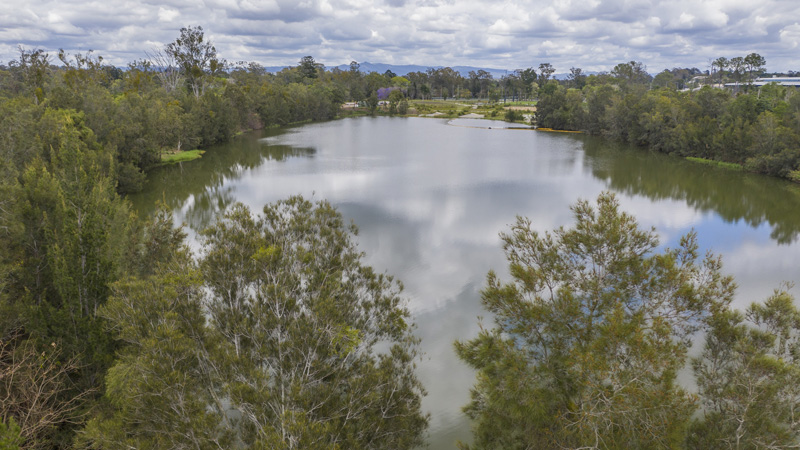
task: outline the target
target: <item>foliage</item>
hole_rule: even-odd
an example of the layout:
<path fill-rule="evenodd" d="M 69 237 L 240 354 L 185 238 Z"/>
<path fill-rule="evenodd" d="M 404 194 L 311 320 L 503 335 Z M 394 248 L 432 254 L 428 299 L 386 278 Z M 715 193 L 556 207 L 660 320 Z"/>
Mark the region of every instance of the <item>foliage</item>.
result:
<path fill-rule="evenodd" d="M 800 423 L 796 417 L 800 404 L 800 362 L 797 357 L 800 346 L 800 312 L 794 304 L 794 298 L 785 291 L 777 291 L 763 304 L 752 304 L 744 315 L 737 312 L 727 312 L 716 317 L 701 356 L 693 360 L 693 367 L 704 408 L 704 414 L 693 424 L 689 442 L 693 448 L 789 448 L 795 446 L 800 438 Z"/>
<path fill-rule="evenodd" d="M 408 311 L 402 307 L 398 282 L 361 264 L 362 254 L 357 251 L 350 235 L 356 230 L 345 226 L 341 216 L 325 201 L 315 204 L 296 197 L 265 207 L 263 216 L 253 217 L 247 208 L 238 204 L 204 234 L 203 257 L 197 267 L 182 243 L 182 234 L 169 233 L 164 212 L 149 226 L 146 235 L 164 257 L 149 274 L 115 283 L 113 297 L 101 311 L 117 338 L 125 344 L 106 377 L 105 410 L 88 424 L 82 444 L 95 448 L 143 447 L 148 448 L 227 448 L 233 443 L 250 448 L 412 448 L 421 444 L 427 420 L 420 410 L 420 399 L 424 392 L 413 371 L 418 349 Z"/>
<path fill-rule="evenodd" d="M 228 419 L 214 384 L 208 382 L 213 373 L 205 356 L 211 344 L 202 311 L 201 278 L 186 256 L 187 252 L 182 250 L 172 263 L 157 268 L 155 274 L 142 279 L 129 279 L 117 283 L 114 288 L 115 293 L 100 313 L 109 321 L 116 337 L 126 344 L 106 376 L 106 412 L 88 423 L 85 434 L 81 438 L 83 445 L 92 448 L 187 448 L 208 449 L 230 446 L 230 431 L 222 427 Z"/>
<path fill-rule="evenodd" d="M 304 78 L 314 79 L 318 78 L 318 71 L 322 69 L 322 65 L 315 62 L 314 58 L 311 56 L 304 56 L 300 61 L 298 67 L 300 72 Z"/>
<path fill-rule="evenodd" d="M 596 209 L 583 200 L 572 207 L 576 222 L 573 228 L 538 234 L 528 219 L 520 218 L 508 234 L 501 234 L 513 281 L 505 284 L 491 271 L 482 294 L 482 304 L 494 317 L 494 328 L 483 329 L 477 339 L 455 343 L 458 356 L 479 372 L 470 403 L 464 410 L 474 421 L 475 448 L 661 448 L 679 446 L 695 405 L 694 398 L 676 384 L 677 371 L 684 365 L 694 332 L 704 329 L 712 314 L 725 308 L 733 295 L 733 280 L 720 274 L 721 261 L 709 254 L 700 262 L 694 234 L 685 235 L 678 248 L 657 253 L 658 243 L 654 231 L 641 230 L 632 217 L 620 211 L 615 196 L 605 193 L 598 197 Z"/>
<path fill-rule="evenodd" d="M 504 115 L 505 121 L 510 122 L 515 122 L 521 119 L 521 114 L 520 114 L 516 111 L 512 109 L 510 109 L 505 111 Z"/>
<path fill-rule="evenodd" d="M 206 282 L 214 295 L 207 307 L 211 325 L 220 338 L 219 364 L 225 380 L 224 394 L 242 415 L 242 440 L 263 448 L 411 448 L 421 443 L 421 434 L 427 423 L 419 408 L 423 389 L 413 373 L 413 361 L 417 352 L 408 313 L 401 305 L 400 286 L 387 276 L 374 273 L 371 268 L 363 266 L 350 235 L 356 229 L 345 226 L 340 215 L 326 202 L 314 204 L 297 197 L 265 207 L 263 216 L 254 219 L 245 207 L 238 205 L 224 219 L 204 233 L 206 253 L 201 265 Z"/>
<path fill-rule="evenodd" d="M 12 417 L 11 417 L 7 423 L 0 422 L 0 450 L 19 450 L 20 446 L 23 442 L 20 433 L 20 428 Z"/>
<path fill-rule="evenodd" d="M 19 320 L 25 331 L 47 342 L 58 342 L 66 357 L 81 354 L 83 368 L 77 384 L 79 391 L 91 388 L 110 360 L 113 350 L 110 340 L 101 330 L 95 315 L 97 308 L 105 302 L 108 294 L 108 284 L 117 278 L 129 228 L 130 216 L 127 205 L 118 197 L 113 186 L 113 157 L 95 142 L 92 132 L 83 124 L 82 115 L 68 111 L 48 111 L 42 116 L 43 130 L 40 137 L 48 150 L 35 158 L 23 169 L 14 188 L 17 196 L 9 219 L 17 225 L 12 233 L 0 236 L 8 257 L 14 261 L 8 274 L 5 289 L 9 303 L 19 306 Z"/>
<path fill-rule="evenodd" d="M 401 102 L 401 101 L 405 100 L 405 96 L 401 90 L 395 89 L 390 92 L 388 96 L 389 104 L 389 113 L 393 115 L 398 113 L 398 106 Z M 407 110 L 407 100 L 405 109 Z"/>
<path fill-rule="evenodd" d="M 224 69 L 225 62 L 218 59 L 215 47 L 209 42 L 205 41 L 203 27 L 181 27 L 180 36 L 176 40 L 165 47 L 165 51 L 177 64 L 185 78 L 187 86 L 192 94 L 198 98 L 204 94 L 209 82 L 209 78 L 214 76 Z"/>
<path fill-rule="evenodd" d="M 366 102 L 369 109 L 372 114 L 375 114 L 379 101 L 376 93 L 373 92 L 367 99 Z"/>
<path fill-rule="evenodd" d="M 106 370 L 113 358 L 114 344 L 104 332 L 96 311 L 107 299 L 109 286 L 119 275 L 133 221 L 126 203 L 114 192 L 114 156 L 97 143 L 91 130 L 86 126 L 83 114 L 68 110 L 47 109 L 37 106 L 32 132 L 38 135 L 30 142 L 23 132 L 10 137 L 12 159 L 0 158 L 0 165 L 5 171 L 0 187 L 14 200 L 4 202 L 3 217 L 4 230 L 0 234 L 2 283 L 0 287 L 0 333 L 6 354 L 1 361 L 23 369 L 16 370 L 15 386 L 6 385 L 14 394 L 2 401 L 3 421 L 13 414 L 26 441 L 23 447 L 51 448 L 55 444 L 50 441 L 53 432 L 73 432 L 78 412 L 90 404 Z M 8 119 L 10 124 L 21 117 L 33 118 L 28 114 Z M 63 436 L 52 440 L 63 446 Z"/>
<path fill-rule="evenodd" d="M 585 131 L 648 147 L 657 151 L 739 165 L 749 171 L 787 178 L 800 168 L 800 112 L 800 96 L 793 90 L 777 86 L 770 86 L 733 95 L 729 92 L 705 86 L 698 91 L 679 92 L 672 89 L 647 90 L 642 84 L 644 77 L 636 74 L 641 68 L 632 63 L 617 65 L 614 78 L 591 82 L 581 90 L 568 90 L 562 86 L 542 92 L 537 107 L 536 119 L 539 126 L 548 128 Z M 680 71 L 674 69 L 657 75 L 654 85 L 672 85 Z M 743 57 L 741 77 L 757 75 L 760 59 L 752 57 L 752 66 L 746 66 Z M 726 62 L 715 63 L 727 68 Z"/>

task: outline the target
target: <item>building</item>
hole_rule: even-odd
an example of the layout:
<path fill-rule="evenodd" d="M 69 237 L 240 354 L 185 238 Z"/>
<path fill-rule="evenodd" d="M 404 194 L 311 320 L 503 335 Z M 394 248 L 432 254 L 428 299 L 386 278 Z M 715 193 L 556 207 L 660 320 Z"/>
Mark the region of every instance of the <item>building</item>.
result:
<path fill-rule="evenodd" d="M 731 83 L 726 83 L 724 87 L 734 88 L 745 84 L 759 87 L 764 86 L 771 83 L 776 83 L 780 85 L 785 86 L 800 87 L 800 77 L 782 77 L 774 76 L 770 78 L 757 78 L 751 82 Z"/>

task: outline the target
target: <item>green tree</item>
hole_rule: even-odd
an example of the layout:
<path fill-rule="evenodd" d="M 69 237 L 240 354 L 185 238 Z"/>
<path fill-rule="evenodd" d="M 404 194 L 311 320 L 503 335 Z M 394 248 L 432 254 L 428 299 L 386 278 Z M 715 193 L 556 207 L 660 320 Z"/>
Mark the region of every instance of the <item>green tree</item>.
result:
<path fill-rule="evenodd" d="M 740 449 L 793 448 L 800 440 L 800 422 L 797 415 L 800 410 L 800 321 L 800 312 L 794 303 L 794 298 L 785 291 L 776 291 L 765 303 L 751 305 L 745 314 L 734 311 L 727 311 L 715 318 L 702 355 L 692 362 L 703 407 L 703 415 L 693 424 L 688 443 L 693 448 L 723 448 Z"/>
<path fill-rule="evenodd" d="M 505 121 L 510 122 L 515 122 L 521 119 L 521 114 L 516 111 L 512 109 L 510 109 L 505 111 L 504 117 Z"/>
<path fill-rule="evenodd" d="M 229 447 L 234 429 L 219 396 L 219 380 L 209 355 L 214 346 L 204 315 L 202 286 L 203 281 L 184 241 L 186 235 L 181 228 L 174 228 L 170 210 L 162 205 L 137 233 L 127 254 L 127 278 L 113 284 L 111 298 L 99 311 L 107 329 L 121 345 L 114 363 L 106 374 L 104 401 L 79 438 L 84 447 L 114 449 L 124 447 L 147 448 L 192 448 L 197 449 Z"/>
<path fill-rule="evenodd" d="M 739 84 L 744 80 L 746 66 L 744 57 L 738 56 L 730 59 L 729 63 L 729 67 L 731 70 L 731 74 L 736 82 L 736 86 L 735 88 L 738 93 Z"/>
<path fill-rule="evenodd" d="M 134 222 L 127 205 L 115 192 L 113 182 L 114 156 L 97 144 L 91 131 L 84 125 L 82 115 L 73 111 L 48 110 L 41 119 L 39 139 L 47 151 L 32 160 L 21 173 L 15 191 L 17 195 L 10 219 L 14 224 L 10 233 L 0 235 L 0 241 L 13 263 L 6 279 L 7 302 L 18 307 L 18 325 L 41 345 L 57 342 L 64 360 L 78 356 L 80 369 L 72 378 L 74 395 L 97 387 L 113 356 L 113 345 L 96 316 L 97 309 L 105 302 L 109 293 L 109 284 L 118 278 L 130 226 Z"/>
<path fill-rule="evenodd" d="M 20 446 L 23 442 L 20 433 L 20 428 L 14 419 L 10 418 L 7 424 L 0 421 L 0 450 L 20 450 Z"/>
<path fill-rule="evenodd" d="M 366 103 L 370 111 L 370 113 L 374 115 L 376 112 L 379 102 L 376 92 L 372 92 L 368 97 L 366 100 Z"/>
<path fill-rule="evenodd" d="M 422 84 L 420 87 L 420 92 L 422 96 L 423 100 L 424 99 L 430 98 L 431 91 L 429 86 L 426 84 Z"/>
<path fill-rule="evenodd" d="M 541 86 L 547 84 L 550 79 L 550 76 L 555 72 L 555 68 L 549 63 L 543 63 L 539 65 L 539 73 L 538 82 Z"/>
<path fill-rule="evenodd" d="M 207 449 L 230 448 L 233 429 L 219 394 L 219 384 L 211 380 L 214 372 L 207 355 L 212 345 L 202 309 L 202 278 L 188 257 L 188 251 L 182 249 L 172 256 L 173 262 L 157 267 L 154 274 L 140 279 L 132 278 L 116 283 L 113 296 L 99 314 L 108 320 L 110 329 L 124 345 L 113 366 L 107 373 L 105 397 L 107 404 L 100 415 L 90 421 L 81 437 L 82 444 L 91 448 L 107 449 L 128 448 L 176 448 Z"/>
<path fill-rule="evenodd" d="M 187 86 L 192 94 L 197 98 L 203 95 L 209 83 L 209 77 L 214 76 L 223 70 L 225 62 L 217 58 L 217 51 L 212 43 L 205 40 L 204 32 L 202 26 L 190 27 L 181 28 L 179 37 L 173 42 L 166 46 L 165 53 L 176 63 L 185 77 Z"/>
<path fill-rule="evenodd" d="M 315 62 L 314 58 L 311 56 L 305 56 L 300 60 L 298 68 L 300 72 L 304 78 L 311 79 L 315 79 L 319 77 L 319 71 L 324 67 L 320 64 Z"/>
<path fill-rule="evenodd" d="M 393 115 L 398 113 L 398 106 L 401 101 L 405 99 L 405 96 L 401 90 L 395 89 L 390 92 L 388 97 L 389 103 L 389 113 Z"/>
<path fill-rule="evenodd" d="M 646 71 L 646 67 L 642 62 L 634 61 L 629 61 L 631 62 L 617 64 L 611 72 L 611 75 L 626 85 L 645 84 L 649 82 L 652 78 Z"/>
<path fill-rule="evenodd" d="M 697 243 L 693 233 L 682 238 L 679 247 L 659 252 L 655 232 L 640 229 L 633 217 L 619 210 L 618 200 L 609 192 L 598 196 L 596 209 L 584 200 L 571 207 L 577 221 L 573 228 L 538 234 L 528 219 L 520 218 L 508 234 L 501 234 L 513 281 L 505 284 L 491 271 L 482 294 L 482 304 L 494 317 L 494 328 L 483 329 L 475 340 L 455 343 L 458 356 L 479 372 L 470 403 L 464 409 L 474 421 L 475 448 L 669 448 L 682 443 L 686 426 L 696 405 L 692 396 L 676 385 L 677 371 L 684 366 L 692 335 L 703 327 L 713 312 L 726 307 L 733 295 L 733 280 L 720 274 L 721 262 L 710 255 L 698 262 Z"/>
<path fill-rule="evenodd" d="M 656 75 L 653 80 L 653 86 L 658 87 L 675 88 L 674 82 L 675 80 L 673 73 L 666 69 L 665 70 Z"/>
<path fill-rule="evenodd" d="M 721 83 L 723 80 L 724 71 L 730 66 L 730 61 L 725 57 L 719 57 L 712 62 L 712 66 L 717 68 L 718 77 L 718 81 Z"/>
<path fill-rule="evenodd" d="M 397 108 L 398 114 L 402 115 L 406 115 L 408 112 L 409 108 L 409 104 L 408 99 L 404 98 L 402 99 L 401 99 L 397 106 Z"/>
<path fill-rule="evenodd" d="M 427 420 L 420 410 L 421 386 L 413 372 L 417 349 L 408 312 L 402 305 L 399 283 L 363 265 L 351 236 L 356 228 L 345 226 L 341 215 L 325 202 L 314 204 L 297 196 L 265 207 L 263 215 L 254 218 L 246 207 L 238 204 L 218 223 L 205 231 L 205 255 L 200 266 L 211 295 L 207 312 L 214 333 L 219 337 L 219 351 L 215 356 L 223 381 L 223 394 L 241 415 L 241 440 L 258 448 L 411 448 L 420 444 Z"/>
<path fill-rule="evenodd" d="M 571 87 L 578 89 L 583 89 L 586 83 L 586 76 L 581 68 L 570 67 L 570 74 L 568 75 L 568 79 L 572 85 Z"/>
<path fill-rule="evenodd" d="M 427 419 L 419 410 L 423 390 L 413 371 L 418 349 L 407 310 L 401 306 L 400 284 L 362 264 L 351 237 L 354 227 L 346 227 L 340 215 L 326 202 L 314 204 L 297 197 L 265 207 L 263 216 L 255 217 L 242 205 L 234 206 L 218 223 L 204 232 L 203 260 L 196 266 L 183 242 L 183 232 L 169 229 L 170 216 L 163 210 L 145 228 L 141 242 L 133 246 L 131 272 L 138 275 L 113 284 L 113 296 L 99 312 L 123 347 L 106 377 L 105 405 L 88 425 L 80 443 L 91 448 L 228 448 L 235 444 L 249 448 L 400 449 L 420 446 Z M 150 260 L 150 269 L 141 265 Z"/>
<path fill-rule="evenodd" d="M 744 57 L 744 63 L 747 69 L 750 81 L 751 80 L 759 76 L 764 70 L 764 66 L 766 65 L 766 61 L 764 57 L 757 53 L 751 53 Z"/>
<path fill-rule="evenodd" d="M 44 98 L 45 81 L 47 80 L 47 73 L 49 66 L 49 55 L 41 49 L 30 50 L 26 50 L 20 46 L 19 49 L 20 56 L 18 61 L 12 61 L 8 64 L 12 72 L 16 72 L 18 80 L 29 97 L 33 100 L 35 104 L 39 104 Z"/>

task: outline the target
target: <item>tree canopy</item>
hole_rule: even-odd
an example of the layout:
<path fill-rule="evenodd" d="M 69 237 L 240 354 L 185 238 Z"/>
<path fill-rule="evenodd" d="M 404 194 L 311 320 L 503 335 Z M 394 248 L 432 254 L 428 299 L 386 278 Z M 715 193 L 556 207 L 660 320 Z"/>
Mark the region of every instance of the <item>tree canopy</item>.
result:
<path fill-rule="evenodd" d="M 171 261 L 146 278 L 117 282 L 114 295 L 102 312 L 116 335 L 126 345 L 108 375 L 106 395 L 110 408 L 87 428 L 86 443 L 99 448 L 117 448 L 121 445 L 150 448 L 218 448 L 240 443 L 250 448 L 400 449 L 420 446 L 427 421 L 419 406 L 424 391 L 413 370 L 418 349 L 408 311 L 403 306 L 398 282 L 363 265 L 351 236 L 355 232 L 327 202 L 314 203 L 295 197 L 266 206 L 262 215 L 254 218 L 247 207 L 237 205 L 204 233 L 203 256 L 197 266 L 180 247 Z"/>
<path fill-rule="evenodd" d="M 695 398 L 677 384 L 677 372 L 684 366 L 693 333 L 707 328 L 713 314 L 728 307 L 734 288 L 732 279 L 721 274 L 721 261 L 710 254 L 700 259 L 694 234 L 684 236 L 677 248 L 657 251 L 659 243 L 653 230 L 642 230 L 633 217 L 619 210 L 619 203 L 613 194 L 605 193 L 598 196 L 596 208 L 583 200 L 572 207 L 576 225 L 540 234 L 532 229 L 531 220 L 520 217 L 509 233 L 501 234 L 512 280 L 504 283 L 491 271 L 482 294 L 482 304 L 493 316 L 494 327 L 484 329 L 476 339 L 455 343 L 458 356 L 479 372 L 466 413 L 474 420 L 475 448 L 667 448 L 682 444 L 683 433 L 696 405 Z"/>

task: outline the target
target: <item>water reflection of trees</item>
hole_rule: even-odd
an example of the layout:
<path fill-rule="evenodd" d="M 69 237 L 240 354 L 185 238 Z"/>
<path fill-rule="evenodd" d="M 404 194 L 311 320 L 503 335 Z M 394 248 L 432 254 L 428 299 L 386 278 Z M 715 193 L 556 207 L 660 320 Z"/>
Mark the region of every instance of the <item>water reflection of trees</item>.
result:
<path fill-rule="evenodd" d="M 729 223 L 741 220 L 754 227 L 767 222 L 771 227 L 771 237 L 781 244 L 793 243 L 800 232 L 800 187 L 785 181 L 754 174 L 746 174 L 695 163 L 681 159 L 636 148 L 626 147 L 618 143 L 594 138 L 586 138 L 584 147 L 586 154 L 586 165 L 594 176 L 607 182 L 615 190 L 631 194 L 644 195 L 654 200 L 669 199 L 686 201 L 689 205 L 703 211 L 713 211 Z"/>
<path fill-rule="evenodd" d="M 201 159 L 189 163 L 169 166 L 158 169 L 150 174 L 148 184 L 142 193 L 131 196 L 131 200 L 140 214 L 145 215 L 150 213 L 159 201 L 164 203 L 173 210 L 182 210 L 186 224 L 193 229 L 199 230 L 210 224 L 214 217 L 236 201 L 231 185 L 231 181 L 241 178 L 243 174 L 270 161 L 282 162 L 292 157 L 311 157 L 317 151 L 312 148 L 302 148 L 285 145 L 271 145 L 261 138 L 263 134 L 276 135 L 282 131 L 271 130 L 263 133 L 252 133 L 241 136 L 229 143 L 208 149 Z"/>

